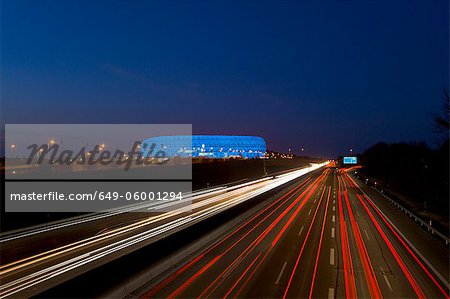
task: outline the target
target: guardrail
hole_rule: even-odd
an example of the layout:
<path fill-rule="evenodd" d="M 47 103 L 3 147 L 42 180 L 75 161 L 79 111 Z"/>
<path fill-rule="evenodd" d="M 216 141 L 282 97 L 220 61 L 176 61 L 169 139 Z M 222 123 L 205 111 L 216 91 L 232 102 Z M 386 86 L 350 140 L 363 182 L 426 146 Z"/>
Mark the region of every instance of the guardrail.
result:
<path fill-rule="evenodd" d="M 392 204 L 398 208 L 422 227 L 425 227 L 429 233 L 430 233 L 437 236 L 442 239 L 445 244 L 445 245 L 449 245 L 450 241 L 449 237 L 446 236 L 440 232 L 435 228 L 432 225 L 432 220 L 428 220 L 430 221 L 428 223 L 396 201 L 384 193 L 382 189 L 381 190 L 377 188 L 375 187 L 377 186 L 370 186 L 373 190 L 377 191 L 381 196 L 387 200 Z M 359 175 L 356 177 L 360 179 Z"/>

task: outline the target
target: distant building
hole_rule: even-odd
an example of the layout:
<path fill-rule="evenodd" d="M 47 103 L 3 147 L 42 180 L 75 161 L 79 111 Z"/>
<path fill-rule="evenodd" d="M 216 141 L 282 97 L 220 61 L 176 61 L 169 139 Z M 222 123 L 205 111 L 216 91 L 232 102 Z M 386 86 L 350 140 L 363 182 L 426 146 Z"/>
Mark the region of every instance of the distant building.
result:
<path fill-rule="evenodd" d="M 152 149 L 155 151 L 164 150 L 167 156 L 172 157 L 178 156 L 182 157 L 226 159 L 227 158 L 263 158 L 266 151 L 266 143 L 263 138 L 255 136 L 211 135 L 179 135 L 175 136 L 160 136 L 147 139 L 142 142 L 141 150 L 145 156 L 151 148 L 152 143 L 156 146 Z"/>

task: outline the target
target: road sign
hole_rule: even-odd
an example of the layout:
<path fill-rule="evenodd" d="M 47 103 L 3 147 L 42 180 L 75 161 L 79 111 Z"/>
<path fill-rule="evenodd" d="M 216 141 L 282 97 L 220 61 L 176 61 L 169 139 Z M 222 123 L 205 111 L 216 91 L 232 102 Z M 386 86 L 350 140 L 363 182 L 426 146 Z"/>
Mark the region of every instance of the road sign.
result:
<path fill-rule="evenodd" d="M 357 164 L 357 157 L 344 157 L 343 160 L 343 164 Z"/>

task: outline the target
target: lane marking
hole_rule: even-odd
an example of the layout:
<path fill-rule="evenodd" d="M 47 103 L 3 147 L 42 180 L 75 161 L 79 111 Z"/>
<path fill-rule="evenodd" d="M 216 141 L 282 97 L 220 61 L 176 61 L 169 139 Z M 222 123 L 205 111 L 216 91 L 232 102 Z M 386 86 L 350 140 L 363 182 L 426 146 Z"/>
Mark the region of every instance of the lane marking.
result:
<path fill-rule="evenodd" d="M 335 216 L 333 214 L 332 218 L 332 222 L 335 222 Z"/>
<path fill-rule="evenodd" d="M 344 190 L 344 197 L 350 219 L 351 229 L 354 235 L 361 263 L 364 270 L 364 274 L 367 284 L 369 286 L 370 298 L 379 298 L 382 296 L 379 287 L 378 281 L 372 267 L 371 261 L 369 256 L 359 228 L 353 213 L 347 190 Z"/>
<path fill-rule="evenodd" d="M 311 208 L 308 213 L 308 215 L 310 215 L 312 210 Z"/>
<path fill-rule="evenodd" d="M 335 206 L 333 206 L 333 211 L 335 211 Z"/>
<path fill-rule="evenodd" d="M 356 211 L 357 216 L 359 217 L 360 215 L 358 211 Z"/>
<path fill-rule="evenodd" d="M 346 223 L 344 217 L 344 211 L 341 190 L 341 181 L 339 181 L 338 202 L 339 216 L 340 220 L 339 229 L 340 233 L 341 245 L 343 261 L 343 271 L 345 291 L 345 296 L 349 298 L 357 298 L 356 284 L 355 279 L 353 273 L 353 264 L 350 250 L 347 230 Z"/>
<path fill-rule="evenodd" d="M 367 229 L 364 229 L 364 233 L 365 233 L 367 239 L 370 240 L 370 238 L 366 230 Z"/>
<path fill-rule="evenodd" d="M 328 299 L 334 299 L 334 288 L 329 288 L 328 295 Z"/>
<path fill-rule="evenodd" d="M 331 228 L 331 238 L 335 238 L 335 228 Z"/>
<path fill-rule="evenodd" d="M 276 284 L 278 284 L 285 269 L 287 264 L 287 261 L 285 261 L 281 270 L 279 274 L 275 283 Z"/>
<path fill-rule="evenodd" d="M 245 287 L 248 282 L 252 277 L 255 273 L 267 255 L 270 251 L 276 244 L 295 217 L 296 217 L 302 208 L 305 202 L 310 198 L 310 194 L 308 194 L 304 201 L 303 201 L 294 213 L 289 219 L 288 221 L 283 227 L 272 243 L 272 245 L 266 252 L 266 253 L 260 261 L 256 266 L 254 270 L 250 273 L 250 275 L 244 282 L 238 290 L 236 295 L 234 296 L 238 297 L 241 292 Z M 322 180 L 323 180 L 325 176 L 328 172 L 329 171 L 325 170 Z M 218 286 L 213 290 L 212 290 L 209 294 L 213 293 Z M 314 223 L 314 220 L 316 216 L 316 213 L 313 218 L 312 223 Z M 279 221 L 278 217 L 275 222 L 274 221 L 275 226 L 278 220 L 279 223 Z M 319 203 L 319 207 L 322 200 L 322 196 Z M 207 296 L 202 296 L 202 294 L 200 294 L 199 298 L 201 297 L 205 297 Z M 309 231 L 306 237 L 306 239 L 308 239 Z M 288 283 L 289 284 L 290 284 L 292 279 L 290 279 Z M 315 186 L 313 190 L 309 192 L 314 192 Z M 268 234 L 265 233 L 265 235 L 262 235 L 263 237 Z M 283 217 L 283 214 L 280 216 L 279 217 Z M 322 195 L 323 197 L 323 192 Z M 219 284 L 220 286 L 220 281 Z"/>
<path fill-rule="evenodd" d="M 322 250 L 322 246 L 324 234 L 325 227 L 327 219 L 327 214 L 331 192 L 331 188 L 327 188 L 328 190 L 327 200 L 325 204 L 325 208 L 324 217 L 322 224 L 318 246 L 318 248 L 313 272 L 311 285 L 310 287 L 309 298 L 312 298 L 315 283 L 318 269 L 319 258 L 320 258 Z"/>
<path fill-rule="evenodd" d="M 335 257 L 334 259 L 335 255 L 334 248 L 330 248 L 330 265 L 334 265 L 335 263 Z"/>
<path fill-rule="evenodd" d="M 333 205 L 335 205 L 335 200 L 333 200 Z"/>
<path fill-rule="evenodd" d="M 362 195 L 361 197 L 358 193 L 357 196 L 361 203 L 363 207 L 366 211 L 372 222 L 375 226 L 379 234 L 383 239 L 384 243 L 388 246 L 389 251 L 390 251 L 400 267 L 404 275 L 405 275 L 417 296 L 417 297 L 422 298 L 426 298 L 426 297 L 415 276 L 413 276 L 410 270 L 405 263 L 405 262 L 396 250 L 392 242 L 388 237 L 378 222 L 373 214 L 369 209 L 366 203 L 362 199 Z"/>
<path fill-rule="evenodd" d="M 306 233 L 305 240 L 304 240 L 299 253 L 295 262 L 294 266 L 292 270 L 283 294 L 282 298 L 286 298 L 296 272 L 302 255 L 309 237 L 314 223 L 315 223 L 316 217 L 323 199 L 324 192 L 323 192 L 320 198 L 319 203 L 316 209 L 315 208 L 315 213 L 313 216 L 312 220 Z"/>
<path fill-rule="evenodd" d="M 405 236 L 400 230 L 384 213 L 373 201 L 361 187 L 351 178 L 350 178 L 353 182 L 369 201 L 374 208 L 375 208 L 377 212 L 385 218 L 386 223 L 389 223 L 400 236 L 399 240 L 406 242 L 410 247 L 422 260 L 441 281 L 447 288 L 450 288 L 450 284 L 437 270 L 420 252 Z M 439 286 L 440 291 L 446 295 L 448 294 Z M 419 262 L 417 263 L 422 266 L 419 260 L 415 260 Z M 433 277 L 430 274 L 429 277 Z M 439 285 L 435 283 L 437 287 Z M 416 259 L 414 256 L 413 254 L 414 259 Z"/>
<path fill-rule="evenodd" d="M 236 268 L 238 264 L 242 259 L 242 257 L 240 257 L 237 261 L 237 263 L 230 268 L 221 276 L 222 278 L 228 276 L 228 274 Z"/>
<path fill-rule="evenodd" d="M 450 289 L 450 285 L 444 277 L 437 270 L 420 252 L 403 234 L 395 225 L 380 209 L 363 191 L 364 194 L 368 201 L 379 215 L 383 215 L 382 220 L 387 224 L 391 226 L 390 229 L 402 243 L 407 250 L 416 261 L 427 274 L 433 281 L 443 294 L 447 294 L 442 288 L 434 279 L 432 276 L 420 261 L 413 253 L 411 249 L 415 251 L 416 253 L 422 260 L 433 272 L 446 287 Z M 405 245 L 408 244 L 410 248 Z M 406 242 L 406 244 L 403 243 Z"/>
<path fill-rule="evenodd" d="M 273 227 L 267 227 L 259 238 L 254 240 L 244 251 L 240 253 L 239 258 L 245 259 L 272 230 L 283 218 L 287 213 L 293 209 L 295 205 L 299 202 L 301 198 L 305 199 L 300 205 L 273 241 L 272 245 L 262 258 L 258 263 L 249 278 L 250 278 L 270 251 L 275 245 L 294 218 L 300 211 L 311 195 L 317 187 L 314 183 L 309 185 L 283 212 L 273 223 Z M 239 239 L 223 253 L 215 258 L 205 266 L 187 281 L 185 282 L 169 295 L 169 298 L 176 298 L 204 272 L 210 268 L 222 256 L 233 247 L 241 241 Z M 209 284 L 198 297 L 206 297 L 213 293 L 224 280 L 217 276 L 212 283 Z M 256 227 L 266 219 L 270 215 L 278 209 L 275 209 L 270 213 L 255 226 Z M 238 279 L 237 284 L 241 280 L 247 271 L 246 269 Z M 222 273 L 232 266 L 237 261 L 235 260 L 229 265 L 227 267 Z M 230 292 L 237 286 L 236 282 L 229 291 Z M 295 193 L 292 193 L 289 198 L 293 198 Z M 255 259 L 248 268 L 249 270 L 251 266 L 257 259 Z M 241 288 L 245 286 L 246 282 L 245 281 Z M 308 196 L 303 197 L 305 193 Z M 239 294 L 241 289 L 237 290 Z M 300 192 L 298 191 L 291 191 L 294 192 Z"/>
<path fill-rule="evenodd" d="M 300 236 L 304 228 L 304 226 L 302 226 L 298 234 L 298 236 Z"/>
<path fill-rule="evenodd" d="M 393 291 L 392 287 L 386 275 L 385 274 L 383 269 L 381 265 L 380 268 L 382 272 L 384 279 L 387 285 L 391 292 Z"/>

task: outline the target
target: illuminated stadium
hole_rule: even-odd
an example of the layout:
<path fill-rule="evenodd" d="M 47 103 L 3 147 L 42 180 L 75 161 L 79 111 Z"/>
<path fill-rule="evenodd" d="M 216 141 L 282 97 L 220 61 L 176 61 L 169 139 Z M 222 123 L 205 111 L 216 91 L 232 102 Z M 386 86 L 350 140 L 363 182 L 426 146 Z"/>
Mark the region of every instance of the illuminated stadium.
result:
<path fill-rule="evenodd" d="M 176 156 L 197 158 L 201 157 L 208 158 L 217 158 L 221 159 L 234 157 L 247 159 L 252 158 L 263 158 L 266 151 L 266 144 L 263 138 L 255 136 L 238 136 L 216 135 L 179 135 L 177 136 L 162 136 L 154 137 L 144 140 L 142 150 L 143 154 L 146 155 L 151 147 L 150 145 L 155 144 L 154 151 L 164 150 L 167 156 L 172 157 Z"/>

